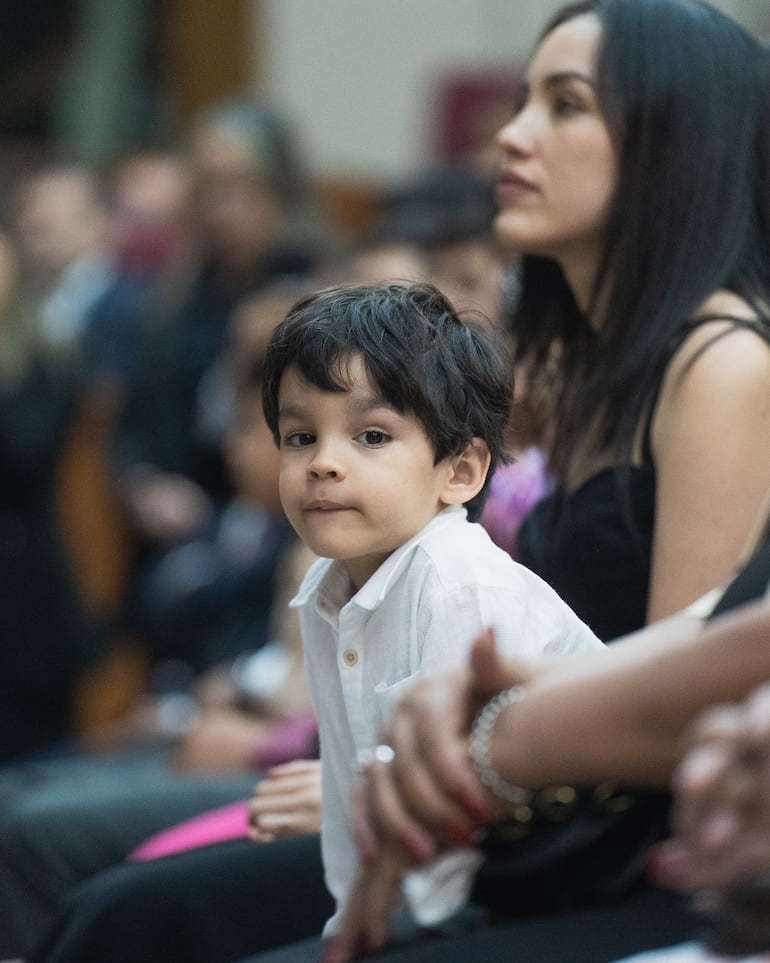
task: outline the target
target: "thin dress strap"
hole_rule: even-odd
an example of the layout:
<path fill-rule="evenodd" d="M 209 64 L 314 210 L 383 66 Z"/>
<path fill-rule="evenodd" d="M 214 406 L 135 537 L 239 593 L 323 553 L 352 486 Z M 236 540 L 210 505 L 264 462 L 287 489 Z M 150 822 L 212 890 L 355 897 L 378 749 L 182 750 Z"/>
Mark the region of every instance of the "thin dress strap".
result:
<path fill-rule="evenodd" d="M 711 314 L 689 320 L 682 326 L 675 336 L 665 364 L 662 368 L 652 394 L 645 419 L 642 440 L 642 460 L 644 464 L 654 465 L 651 440 L 652 426 L 668 362 L 679 349 L 690 334 L 702 325 L 716 321 L 729 321 L 732 327 L 718 333 L 700 348 L 692 360 L 696 360 L 698 356 L 715 342 L 728 334 L 735 328 L 751 330 L 766 341 L 770 346 L 770 321 L 764 318 L 750 319 L 727 315 Z"/>

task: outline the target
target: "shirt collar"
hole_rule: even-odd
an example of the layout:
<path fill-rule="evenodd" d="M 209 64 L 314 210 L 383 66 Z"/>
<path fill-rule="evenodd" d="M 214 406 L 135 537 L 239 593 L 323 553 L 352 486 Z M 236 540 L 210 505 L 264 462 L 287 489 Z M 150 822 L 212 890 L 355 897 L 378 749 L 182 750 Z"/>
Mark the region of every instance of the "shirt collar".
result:
<path fill-rule="evenodd" d="M 463 505 L 452 505 L 444 509 L 430 520 L 424 528 L 392 553 L 357 592 L 353 594 L 349 576 L 342 561 L 331 561 L 318 580 L 305 584 L 292 602 L 291 606 L 300 606 L 306 603 L 313 591 L 317 589 L 316 606 L 318 613 L 332 624 L 336 624 L 340 612 L 345 605 L 351 602 L 363 609 L 374 611 L 383 601 L 402 570 L 427 537 L 446 527 L 466 523 L 467 511 Z"/>

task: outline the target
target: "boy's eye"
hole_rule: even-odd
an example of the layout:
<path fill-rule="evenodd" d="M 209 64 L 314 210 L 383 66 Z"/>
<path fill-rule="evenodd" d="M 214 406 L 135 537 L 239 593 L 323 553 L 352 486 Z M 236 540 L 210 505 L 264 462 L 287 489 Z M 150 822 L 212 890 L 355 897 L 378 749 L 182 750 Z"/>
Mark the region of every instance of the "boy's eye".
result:
<path fill-rule="evenodd" d="M 296 432 L 287 436 L 284 440 L 285 447 L 294 448 L 301 448 L 313 444 L 315 440 L 315 436 L 311 433 L 307 432 Z"/>
<path fill-rule="evenodd" d="M 390 437 L 388 434 L 381 430 L 375 429 L 367 429 L 358 436 L 358 440 L 363 444 L 369 446 L 378 446 L 382 445 L 388 441 Z"/>

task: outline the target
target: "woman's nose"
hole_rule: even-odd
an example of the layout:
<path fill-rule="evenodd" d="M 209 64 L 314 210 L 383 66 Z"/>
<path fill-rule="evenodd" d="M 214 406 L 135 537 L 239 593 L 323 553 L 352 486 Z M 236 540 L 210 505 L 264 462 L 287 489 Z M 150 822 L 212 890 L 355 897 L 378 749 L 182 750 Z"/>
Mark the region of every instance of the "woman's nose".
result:
<path fill-rule="evenodd" d="M 532 126 L 528 116 L 528 112 L 525 108 L 516 113 L 498 132 L 496 138 L 497 145 L 507 154 L 522 155 L 529 153 L 532 148 Z"/>

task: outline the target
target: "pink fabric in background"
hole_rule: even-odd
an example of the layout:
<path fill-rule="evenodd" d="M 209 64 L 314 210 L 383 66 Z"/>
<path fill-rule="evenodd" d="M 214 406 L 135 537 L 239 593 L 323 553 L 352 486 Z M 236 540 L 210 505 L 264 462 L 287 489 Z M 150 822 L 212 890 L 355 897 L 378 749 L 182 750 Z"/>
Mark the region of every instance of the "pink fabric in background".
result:
<path fill-rule="evenodd" d="M 248 831 L 248 800 L 242 800 L 215 809 L 180 823 L 151 837 L 141 844 L 128 855 L 127 859 L 131 861 L 148 860 L 230 839 L 247 837 Z"/>
<path fill-rule="evenodd" d="M 131 861 L 147 860 L 231 839 L 247 837 L 249 827 L 248 800 L 242 800 L 199 815 L 169 828 L 149 838 L 132 851 L 126 858 Z M 302 710 L 274 724 L 258 748 L 254 758 L 255 769 L 266 769 L 294 759 L 316 756 L 317 725 L 313 711 Z"/>
<path fill-rule="evenodd" d="M 310 710 L 300 710 L 280 721 L 273 724 L 263 740 L 253 758 L 254 768 L 261 771 L 291 760 L 317 757 L 317 743 L 318 727 L 314 712 Z"/>
<path fill-rule="evenodd" d="M 533 446 L 523 451 L 512 463 L 499 467 L 491 479 L 490 490 L 480 520 L 494 542 L 517 560 L 518 554 L 517 536 L 519 528 L 523 520 L 532 508 L 552 490 L 553 482 L 547 470 L 547 460 L 543 450 Z"/>

